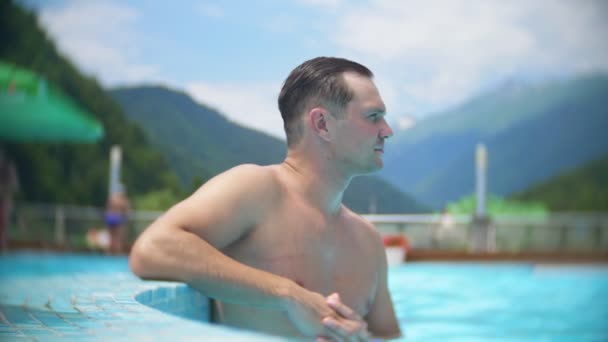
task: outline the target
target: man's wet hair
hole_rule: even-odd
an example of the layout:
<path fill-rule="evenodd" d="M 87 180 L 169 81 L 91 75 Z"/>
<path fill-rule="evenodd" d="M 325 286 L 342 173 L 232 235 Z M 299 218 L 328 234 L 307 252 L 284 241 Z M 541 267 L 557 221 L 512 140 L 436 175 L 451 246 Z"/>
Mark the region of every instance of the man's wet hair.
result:
<path fill-rule="evenodd" d="M 340 117 L 347 105 L 352 99 L 354 95 L 343 78 L 344 72 L 352 72 L 369 78 L 373 78 L 373 73 L 366 67 L 356 62 L 342 58 L 328 57 L 318 57 L 307 61 L 296 67 L 289 75 L 284 83 L 278 98 L 278 104 L 284 123 L 288 146 L 292 146 L 301 140 L 303 131 L 299 118 L 305 111 L 318 106 L 326 108 L 333 116 Z"/>

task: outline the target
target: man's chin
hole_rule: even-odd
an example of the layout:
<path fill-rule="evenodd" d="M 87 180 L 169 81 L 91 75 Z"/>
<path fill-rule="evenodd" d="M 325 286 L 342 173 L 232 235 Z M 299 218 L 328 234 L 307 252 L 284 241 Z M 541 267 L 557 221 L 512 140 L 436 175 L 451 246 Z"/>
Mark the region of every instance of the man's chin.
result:
<path fill-rule="evenodd" d="M 380 170 L 384 167 L 384 163 L 382 158 L 377 158 L 375 161 L 375 167 L 374 171 L 376 171 Z"/>
<path fill-rule="evenodd" d="M 381 163 L 379 164 L 377 163 L 372 166 L 368 166 L 367 168 L 363 168 L 356 174 L 359 175 L 368 175 L 376 172 L 382 169 L 383 168 L 383 164 Z"/>

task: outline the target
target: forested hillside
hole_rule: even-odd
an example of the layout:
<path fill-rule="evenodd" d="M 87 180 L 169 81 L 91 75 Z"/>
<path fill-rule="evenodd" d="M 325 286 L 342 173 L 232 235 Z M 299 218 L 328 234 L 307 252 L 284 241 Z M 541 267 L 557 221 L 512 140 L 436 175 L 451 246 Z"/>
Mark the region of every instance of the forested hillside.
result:
<path fill-rule="evenodd" d="M 199 183 L 234 166 L 244 163 L 253 163 L 263 165 L 278 163 L 284 159 L 286 152 L 286 144 L 280 140 L 258 131 L 231 122 L 215 110 L 193 100 L 185 93 L 159 86 L 141 86 L 137 87 L 114 89 L 111 93 L 116 101 L 121 104 L 127 116 L 146 131 L 150 142 L 157 146 L 168 159 L 185 187 L 189 187 L 194 183 Z"/>
<path fill-rule="evenodd" d="M 608 211 L 608 156 L 607 156 L 587 164 L 582 167 L 565 172 L 547 181 L 536 185 L 524 191 L 513 196 L 516 199 L 527 201 L 543 202 L 551 211 Z"/>
<path fill-rule="evenodd" d="M 96 80 L 80 73 L 67 57 L 59 54 L 54 44 L 40 27 L 34 14 L 28 12 L 9 0 L 1 0 L 0 5 L 0 59 L 38 73 L 46 78 L 48 82 L 72 98 L 74 102 L 97 118 L 104 125 L 105 137 L 93 144 L 43 143 L 16 144 L 7 142 L 1 142 L 9 157 L 15 161 L 19 174 L 21 189 L 19 196 L 23 200 L 31 202 L 55 202 L 85 205 L 104 205 L 107 196 L 109 159 L 108 155 L 111 146 L 117 144 L 123 147 L 123 181 L 131 197 L 139 196 L 151 191 L 166 189 L 171 192 L 177 192 L 179 188 L 178 180 L 161 154 L 147 143 L 143 131 L 135 124 L 125 119 L 122 110 Z"/>

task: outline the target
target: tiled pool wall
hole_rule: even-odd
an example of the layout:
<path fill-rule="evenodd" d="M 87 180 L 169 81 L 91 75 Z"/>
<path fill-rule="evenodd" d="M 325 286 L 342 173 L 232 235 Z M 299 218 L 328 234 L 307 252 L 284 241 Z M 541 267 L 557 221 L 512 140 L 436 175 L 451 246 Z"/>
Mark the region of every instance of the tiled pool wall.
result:
<path fill-rule="evenodd" d="M 180 284 L 175 286 L 162 286 L 157 288 L 144 291 L 135 296 L 135 300 L 140 303 L 161 311 L 180 317 L 201 322 L 211 322 L 210 303 L 209 298 L 192 288 L 184 284 Z"/>
<path fill-rule="evenodd" d="M 270 336 L 210 323 L 209 300 L 202 294 L 182 283 L 159 281 L 142 281 L 129 271 L 126 258 L 75 255 L 61 256 L 54 254 L 15 253 L 0 256 L 0 341 L 274 341 L 285 340 Z"/>

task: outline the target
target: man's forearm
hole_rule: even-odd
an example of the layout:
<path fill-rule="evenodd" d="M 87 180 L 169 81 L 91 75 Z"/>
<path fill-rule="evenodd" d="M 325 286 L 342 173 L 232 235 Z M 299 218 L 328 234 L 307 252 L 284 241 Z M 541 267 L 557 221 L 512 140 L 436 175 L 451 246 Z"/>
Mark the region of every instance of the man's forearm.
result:
<path fill-rule="evenodd" d="M 134 246 L 130 258 L 130 266 L 135 274 L 146 279 L 160 279 L 180 281 L 185 282 L 212 298 L 231 303 L 240 303 L 262 307 L 284 309 L 287 300 L 293 287 L 297 285 L 291 280 L 240 263 L 222 253 L 208 243 L 192 233 L 176 229 L 172 234 L 167 233 L 153 232 L 139 239 Z"/>
<path fill-rule="evenodd" d="M 402 336 L 402 334 L 400 333 L 398 334 L 393 335 L 386 337 L 379 337 L 372 334 L 371 333 L 370 340 L 371 342 L 375 342 L 388 341 L 401 338 Z"/>

